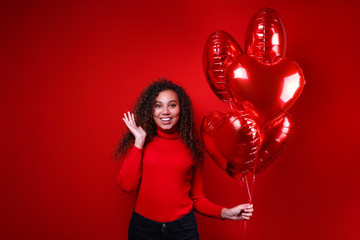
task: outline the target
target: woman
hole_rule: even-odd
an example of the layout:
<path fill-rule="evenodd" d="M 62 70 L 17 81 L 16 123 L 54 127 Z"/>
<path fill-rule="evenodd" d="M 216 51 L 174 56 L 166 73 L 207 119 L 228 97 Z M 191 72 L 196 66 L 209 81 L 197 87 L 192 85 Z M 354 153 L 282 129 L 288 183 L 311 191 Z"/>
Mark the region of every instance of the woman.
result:
<path fill-rule="evenodd" d="M 134 109 L 134 113 L 125 113 L 123 119 L 129 131 L 120 142 L 115 151 L 115 156 L 119 159 L 123 159 L 123 163 L 118 176 L 118 181 L 124 192 L 131 192 L 137 190 L 136 205 L 130 221 L 129 230 L 129 239 L 199 239 L 197 226 L 193 209 L 203 215 L 220 219 L 247 220 L 252 216 L 253 208 L 251 204 L 242 204 L 230 209 L 215 204 L 207 200 L 203 193 L 203 186 L 201 172 L 204 155 L 200 143 L 194 135 L 192 106 L 189 98 L 183 88 L 165 79 L 160 79 L 147 87 L 142 93 Z"/>

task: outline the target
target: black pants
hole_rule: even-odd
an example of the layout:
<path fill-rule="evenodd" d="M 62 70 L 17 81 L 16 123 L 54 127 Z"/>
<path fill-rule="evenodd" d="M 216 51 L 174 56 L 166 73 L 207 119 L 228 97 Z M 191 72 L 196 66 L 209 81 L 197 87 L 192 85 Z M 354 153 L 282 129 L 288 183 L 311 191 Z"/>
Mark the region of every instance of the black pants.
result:
<path fill-rule="evenodd" d="M 183 217 L 177 220 L 170 222 L 159 222 L 148 219 L 139 214 L 134 211 L 131 218 L 129 226 L 128 237 L 129 240 L 198 240 L 199 238 L 196 219 L 193 211 L 192 211 Z"/>

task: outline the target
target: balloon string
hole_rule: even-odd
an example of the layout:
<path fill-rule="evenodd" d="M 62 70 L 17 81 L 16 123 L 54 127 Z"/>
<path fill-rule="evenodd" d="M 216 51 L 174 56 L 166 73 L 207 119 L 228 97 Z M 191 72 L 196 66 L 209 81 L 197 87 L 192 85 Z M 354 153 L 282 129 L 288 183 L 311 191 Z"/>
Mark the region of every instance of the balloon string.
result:
<path fill-rule="evenodd" d="M 255 173 L 256 169 L 256 165 L 254 162 L 253 168 L 251 174 L 253 174 L 252 177 L 251 189 L 250 193 L 249 197 L 250 196 L 249 202 L 251 205 L 252 201 L 252 198 L 254 190 L 255 179 L 256 175 Z"/>
<path fill-rule="evenodd" d="M 241 181 L 239 181 L 241 189 L 241 191 L 248 200 L 249 200 L 249 194 L 246 178 L 245 176 L 244 179 Z M 245 240 L 246 226 L 246 221 L 244 220 L 240 220 L 240 225 L 241 235 L 240 233 L 241 240 Z M 247 188 L 245 191 L 244 187 L 245 189 L 245 187 L 244 185 L 246 184 L 246 188 Z"/>
<path fill-rule="evenodd" d="M 254 189 L 255 177 L 256 176 L 255 173 L 253 175 L 251 187 L 250 197 L 250 201 L 248 202 L 252 203 L 252 198 Z"/>
<path fill-rule="evenodd" d="M 245 176 L 245 180 L 248 196 L 248 201 L 251 202 L 251 194 L 249 188 L 248 179 L 247 181 L 247 176 Z"/>
<path fill-rule="evenodd" d="M 244 197 L 249 201 L 249 192 L 248 192 L 246 188 L 245 190 L 246 181 L 245 183 L 245 178 L 239 181 L 241 191 Z"/>
<path fill-rule="evenodd" d="M 246 226 L 246 221 L 245 220 L 241 220 L 241 226 L 242 236 L 242 240 L 245 240 Z"/>
<path fill-rule="evenodd" d="M 251 201 L 251 194 L 249 188 L 248 179 L 247 181 L 247 176 L 245 176 L 244 179 L 244 181 L 246 188 L 247 189 L 243 190 L 242 191 L 248 200 L 250 204 Z M 241 240 L 245 240 L 246 230 L 246 222 L 245 220 L 241 220 L 240 222 L 241 226 Z M 240 183 L 243 188 L 245 186 L 242 186 L 241 181 Z"/>
<path fill-rule="evenodd" d="M 247 193 L 248 200 L 251 205 L 252 201 L 252 198 L 254 189 L 255 177 L 256 176 L 253 172 L 252 181 L 250 188 L 249 187 L 249 183 L 246 175 L 245 177 L 245 181 Z M 246 222 L 245 220 L 241 220 L 240 222 L 241 226 L 241 236 L 242 236 L 241 240 L 245 240 L 246 232 Z M 241 185 L 241 182 L 240 183 Z"/>

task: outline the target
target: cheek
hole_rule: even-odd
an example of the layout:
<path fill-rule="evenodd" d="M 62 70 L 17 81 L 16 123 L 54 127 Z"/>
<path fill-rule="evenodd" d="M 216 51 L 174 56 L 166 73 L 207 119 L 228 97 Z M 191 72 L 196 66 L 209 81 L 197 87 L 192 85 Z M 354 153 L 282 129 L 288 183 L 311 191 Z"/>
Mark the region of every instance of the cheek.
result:
<path fill-rule="evenodd" d="M 176 109 L 178 110 L 175 112 L 175 114 L 177 117 L 178 119 L 180 116 L 180 109 Z"/>
<path fill-rule="evenodd" d="M 153 115 L 153 121 L 155 121 L 156 123 L 157 119 L 156 110 L 155 112 L 154 110 Z"/>

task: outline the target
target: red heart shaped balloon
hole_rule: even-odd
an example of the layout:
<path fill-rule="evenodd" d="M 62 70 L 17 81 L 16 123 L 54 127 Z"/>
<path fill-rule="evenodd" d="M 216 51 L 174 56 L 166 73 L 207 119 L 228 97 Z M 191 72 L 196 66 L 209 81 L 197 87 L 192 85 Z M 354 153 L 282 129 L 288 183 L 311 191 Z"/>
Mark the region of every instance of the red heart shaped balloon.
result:
<path fill-rule="evenodd" d="M 253 57 L 243 55 L 236 58 L 235 62 L 227 69 L 229 89 L 234 100 L 238 106 L 241 106 L 252 115 L 260 126 L 280 116 L 292 106 L 301 93 L 305 82 L 302 71 L 295 62 L 285 59 L 277 64 L 273 65 L 262 64 Z"/>
<path fill-rule="evenodd" d="M 238 44 L 231 36 L 232 35 L 220 30 L 210 35 L 205 45 L 203 59 L 203 64 L 205 75 L 207 76 L 208 82 L 211 88 L 216 95 L 219 99 L 225 102 L 230 102 L 231 98 L 228 87 L 226 75 L 226 70 L 229 65 L 235 60 L 237 56 L 239 56 L 244 53 Z"/>
<path fill-rule="evenodd" d="M 239 179 L 243 178 L 251 169 L 260 149 L 260 133 L 257 125 L 254 120 L 252 120 L 249 114 L 243 111 L 234 110 L 226 114 L 218 112 L 213 112 L 207 115 L 203 120 L 201 127 L 201 136 L 207 151 L 216 164 L 222 169 L 229 173 L 232 178 Z"/>
<path fill-rule="evenodd" d="M 269 124 L 266 129 L 262 129 L 261 134 L 263 140 L 261 146 L 257 159 L 255 161 L 255 173 L 258 174 L 262 171 L 271 163 L 275 160 L 275 159 L 281 152 L 284 148 L 292 134 L 293 130 L 293 122 L 291 117 L 289 113 L 286 113 L 278 119 Z"/>
<path fill-rule="evenodd" d="M 286 47 L 286 34 L 282 23 L 278 15 L 273 9 L 263 8 L 256 13 L 249 24 L 245 39 L 245 55 L 238 43 L 227 33 L 220 30 L 212 34 L 208 39 L 205 46 L 203 62 L 206 75 L 210 86 L 214 92 L 222 101 L 227 102 L 232 110 L 229 114 L 213 113 L 205 117 L 201 129 L 205 147 L 214 161 L 234 178 L 241 178 L 253 167 L 250 163 L 254 162 L 253 155 L 257 155 L 255 172 L 259 173 L 275 159 L 284 147 L 290 137 L 293 127 L 291 117 L 286 112 L 301 94 L 305 82 L 302 70 L 295 62 L 285 59 Z M 230 119 L 232 115 L 241 122 L 241 118 L 251 119 L 253 126 L 247 129 L 243 124 L 243 131 L 237 131 Z M 246 134 L 245 128 L 249 132 L 253 131 L 260 135 L 255 139 L 247 141 L 239 135 Z M 244 150 L 243 146 L 250 146 L 255 143 L 253 151 L 248 148 Z M 261 133 L 258 132 L 257 127 L 261 127 Z"/>
<path fill-rule="evenodd" d="M 285 58 L 287 41 L 286 36 L 285 30 L 281 20 L 277 13 L 273 9 L 267 8 L 263 8 L 256 12 L 251 21 L 248 27 L 245 39 L 245 51 L 247 55 L 253 57 L 263 64 L 272 65 L 280 62 Z"/>

